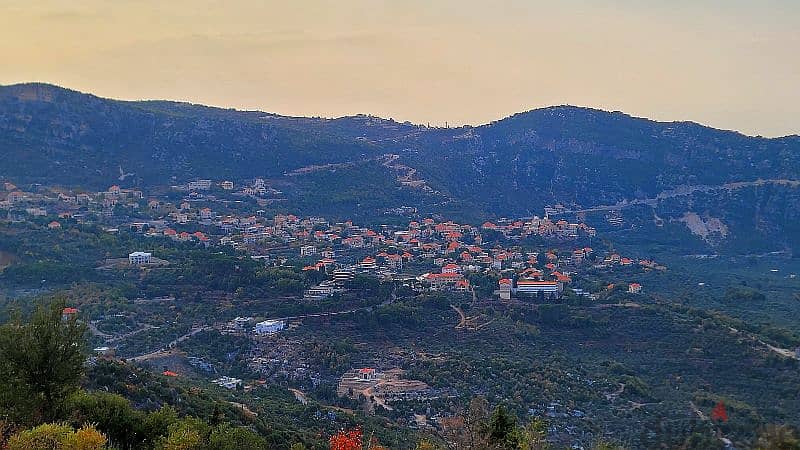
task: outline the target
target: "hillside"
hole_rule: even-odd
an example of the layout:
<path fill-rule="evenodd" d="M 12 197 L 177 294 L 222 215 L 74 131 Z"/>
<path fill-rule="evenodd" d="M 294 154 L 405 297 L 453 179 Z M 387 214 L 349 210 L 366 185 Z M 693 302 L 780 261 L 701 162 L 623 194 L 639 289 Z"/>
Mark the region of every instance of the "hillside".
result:
<path fill-rule="evenodd" d="M 477 221 L 489 216 L 541 215 L 543 206 L 561 204 L 574 211 L 597 208 L 600 222 L 608 210 L 621 209 L 627 225 L 644 230 L 674 223 L 688 237 L 692 232 L 713 250 L 730 249 L 745 252 L 798 250 L 800 195 L 795 181 L 800 170 L 800 136 L 770 139 L 714 129 L 687 122 L 663 123 L 592 109 L 562 106 L 524 112 L 483 126 L 452 129 L 430 128 L 367 116 L 332 119 L 286 117 L 254 111 L 240 111 L 163 101 L 130 102 L 104 99 L 49 85 L 23 84 L 0 88 L 0 174 L 16 183 L 45 183 L 100 188 L 113 184 L 144 187 L 163 186 L 197 178 L 248 180 L 261 176 L 287 195 L 288 204 L 301 212 L 345 216 L 375 216 L 388 209 L 412 204 L 425 213 L 446 213 Z M 721 221 L 726 232 L 704 233 L 695 216 L 703 223 Z M 758 185 L 724 186 L 730 183 L 749 183 L 761 179 L 769 181 Z M 642 206 L 628 209 L 631 202 Z"/>

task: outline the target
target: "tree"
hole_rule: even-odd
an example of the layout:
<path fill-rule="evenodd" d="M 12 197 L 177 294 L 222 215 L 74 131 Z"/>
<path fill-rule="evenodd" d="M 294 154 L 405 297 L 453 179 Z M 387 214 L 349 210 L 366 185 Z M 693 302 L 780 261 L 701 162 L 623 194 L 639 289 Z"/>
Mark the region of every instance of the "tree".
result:
<path fill-rule="evenodd" d="M 67 425 L 53 424 L 44 424 L 31 429 L 23 431 L 11 437 L 6 446 L 6 450 L 24 450 L 41 449 L 64 450 L 103 450 L 107 448 L 105 445 L 107 441 L 105 436 L 92 427 L 82 427 L 76 431 Z"/>
<path fill-rule="evenodd" d="M 34 424 L 55 420 L 68 396 L 77 389 L 83 371 L 85 326 L 77 321 L 75 317 L 62 320 L 63 300 L 55 300 L 50 305 L 38 307 L 27 324 L 18 317 L 0 328 L 0 409 L 5 410 L 8 417 L 20 423 Z"/>
<path fill-rule="evenodd" d="M 514 439 L 517 443 L 517 448 L 524 450 L 544 450 L 550 447 L 547 441 L 547 425 L 544 420 L 537 418 L 529 423 L 526 427 L 517 427 L 515 431 L 516 435 Z"/>
<path fill-rule="evenodd" d="M 157 450 L 204 450 L 204 441 L 201 429 L 191 420 L 185 420 L 174 424 L 171 427 L 168 435 L 160 439 L 156 445 Z"/>
<path fill-rule="evenodd" d="M 723 401 L 719 401 L 712 410 L 711 414 L 711 418 L 713 421 L 726 422 L 728 419 L 728 415 Z"/>
<path fill-rule="evenodd" d="M 606 441 L 602 441 L 602 440 L 597 442 L 593 445 L 592 450 L 624 450 L 624 448 L 616 444 Z"/>
<path fill-rule="evenodd" d="M 149 448 L 154 441 L 158 440 L 160 437 L 168 434 L 170 427 L 178 421 L 177 412 L 170 406 L 163 406 L 158 410 L 148 413 L 140 426 L 142 430 L 141 435 L 143 443 L 148 443 Z"/>
<path fill-rule="evenodd" d="M 108 393 L 79 391 L 70 398 L 66 404 L 72 412 L 70 418 L 73 424 L 91 423 L 95 425 L 107 435 L 114 446 L 123 449 L 129 449 L 138 444 L 144 439 L 142 425 L 145 420 L 145 414 L 134 409 L 126 399 L 118 395 Z"/>
<path fill-rule="evenodd" d="M 489 445 L 486 432 L 488 426 L 489 412 L 489 405 L 485 398 L 476 395 L 471 401 L 467 408 L 465 408 L 459 416 L 448 418 L 442 428 L 442 436 L 450 449 L 456 450 L 479 449 L 488 449 Z"/>
<path fill-rule="evenodd" d="M 329 442 L 330 450 L 361 450 L 363 446 L 363 434 L 361 429 L 359 427 L 349 430 L 342 430 L 330 437 Z"/>
<path fill-rule="evenodd" d="M 215 403 L 214 406 L 211 417 L 209 421 L 210 425 L 217 426 L 221 424 L 224 420 L 224 415 L 221 410 L 219 404 Z"/>
<path fill-rule="evenodd" d="M 235 427 L 224 424 L 213 430 L 209 438 L 207 449 L 212 450 L 262 450 L 268 448 L 268 444 L 264 439 L 248 429 L 239 427 Z"/>
<path fill-rule="evenodd" d="M 508 412 L 504 406 L 500 405 L 492 413 L 489 423 L 489 442 L 496 447 L 511 449 L 515 449 L 518 447 L 519 437 L 516 432 L 516 418 Z"/>
<path fill-rule="evenodd" d="M 419 442 L 418 443 L 415 450 L 438 450 L 440 447 L 428 440 L 424 439 Z"/>
<path fill-rule="evenodd" d="M 800 450 L 800 441 L 792 428 L 785 426 L 768 425 L 759 435 L 755 447 L 758 450 Z"/>

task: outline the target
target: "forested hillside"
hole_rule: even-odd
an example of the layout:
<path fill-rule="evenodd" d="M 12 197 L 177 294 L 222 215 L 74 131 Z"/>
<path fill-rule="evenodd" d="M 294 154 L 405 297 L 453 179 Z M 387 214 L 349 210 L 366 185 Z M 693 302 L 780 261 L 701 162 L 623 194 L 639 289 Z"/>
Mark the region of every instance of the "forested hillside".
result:
<path fill-rule="evenodd" d="M 375 216 L 386 210 L 412 204 L 426 213 L 445 213 L 480 222 L 485 217 L 540 215 L 544 206 L 562 204 L 570 211 L 596 210 L 602 214 L 615 208 L 630 216 L 628 222 L 679 223 L 687 236 L 699 231 L 686 220 L 720 221 L 730 233 L 701 237 L 713 248 L 796 252 L 799 244 L 795 227 L 800 209 L 800 136 L 769 139 L 718 130 L 687 122 L 662 123 L 604 111 L 573 107 L 553 107 L 521 113 L 487 125 L 452 129 L 425 127 L 367 116 L 332 119 L 286 117 L 254 111 L 239 111 L 163 101 L 128 102 L 104 99 L 49 85 L 27 84 L 0 87 L 0 173 L 12 182 L 53 183 L 97 189 L 113 184 L 143 188 L 165 186 L 197 178 L 249 180 L 260 176 L 287 195 L 287 208 L 307 213 L 346 216 Z M 644 210 L 630 212 L 627 204 L 644 204 Z"/>

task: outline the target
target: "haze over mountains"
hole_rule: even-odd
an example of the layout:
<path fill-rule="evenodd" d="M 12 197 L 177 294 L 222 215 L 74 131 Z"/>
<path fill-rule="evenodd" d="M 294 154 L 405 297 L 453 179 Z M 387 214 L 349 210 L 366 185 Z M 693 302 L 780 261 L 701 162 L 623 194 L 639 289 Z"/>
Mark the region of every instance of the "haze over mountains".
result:
<path fill-rule="evenodd" d="M 686 233 L 701 245 L 743 252 L 800 250 L 800 186 L 800 136 L 770 139 L 723 131 L 687 122 L 661 123 L 622 114 L 568 106 L 553 107 L 525 112 L 482 126 L 449 129 L 425 127 L 367 116 L 332 119 L 287 117 L 255 111 L 240 111 L 163 101 L 131 102 L 105 99 L 41 83 L 0 87 L 0 174 L 19 183 L 54 182 L 68 186 L 99 188 L 114 184 L 130 186 L 163 186 L 198 178 L 245 180 L 262 177 L 285 194 L 291 206 L 307 213 L 365 216 L 406 205 L 414 205 L 424 213 L 452 213 L 476 220 L 499 216 L 541 215 L 544 206 L 562 204 L 569 211 L 600 215 L 620 211 L 632 228 L 655 228 Z"/>

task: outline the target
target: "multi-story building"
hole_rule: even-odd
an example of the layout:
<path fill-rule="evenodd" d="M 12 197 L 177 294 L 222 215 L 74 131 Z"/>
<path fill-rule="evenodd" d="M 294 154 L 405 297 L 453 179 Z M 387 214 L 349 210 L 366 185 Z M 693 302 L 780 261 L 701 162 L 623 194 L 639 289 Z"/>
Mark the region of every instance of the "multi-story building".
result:
<path fill-rule="evenodd" d="M 542 295 L 546 298 L 551 299 L 557 298 L 561 296 L 562 286 L 558 281 L 543 281 L 522 279 L 517 281 L 515 293 L 522 296 L 537 296 Z"/>
<path fill-rule="evenodd" d="M 133 265 L 148 264 L 152 261 L 152 254 L 148 252 L 144 252 L 136 251 L 138 252 L 133 252 L 129 254 L 129 263 Z"/>

